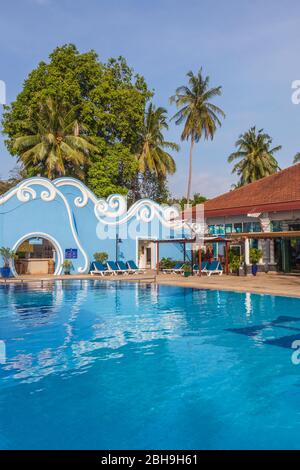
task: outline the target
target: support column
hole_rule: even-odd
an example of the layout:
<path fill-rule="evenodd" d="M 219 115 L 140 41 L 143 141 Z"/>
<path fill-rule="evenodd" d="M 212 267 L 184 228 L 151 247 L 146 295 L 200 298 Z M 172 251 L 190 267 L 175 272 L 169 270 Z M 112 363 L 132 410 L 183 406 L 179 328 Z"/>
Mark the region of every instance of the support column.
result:
<path fill-rule="evenodd" d="M 269 242 L 269 270 L 272 271 L 277 271 L 277 264 L 275 258 L 275 243 L 274 239 L 270 239 Z"/>
<path fill-rule="evenodd" d="M 266 267 L 269 263 L 269 240 L 267 239 L 266 238 L 263 242 L 263 262 L 265 265 Z"/>
<path fill-rule="evenodd" d="M 229 256 L 228 250 L 229 252 L 228 247 L 228 243 L 226 240 L 225 245 L 225 269 L 226 275 L 229 275 L 229 263 L 228 254 Z"/>
<path fill-rule="evenodd" d="M 259 261 L 260 266 L 262 263 L 263 265 L 264 251 L 264 240 L 260 239 L 258 241 L 258 249 L 262 251 L 263 253 L 263 255 Z"/>
<path fill-rule="evenodd" d="M 158 276 L 159 272 L 159 242 L 157 242 L 156 245 L 156 273 Z"/>
<path fill-rule="evenodd" d="M 250 265 L 250 252 L 249 239 L 247 238 L 245 238 L 244 243 L 244 253 L 246 267 Z"/>
<path fill-rule="evenodd" d="M 200 277 L 202 274 L 201 270 L 202 262 L 202 249 L 201 245 L 199 245 L 198 258 L 199 271 L 198 274 Z"/>
<path fill-rule="evenodd" d="M 273 264 L 275 263 L 275 243 L 273 239 L 271 239 L 270 242 L 270 263 Z"/>

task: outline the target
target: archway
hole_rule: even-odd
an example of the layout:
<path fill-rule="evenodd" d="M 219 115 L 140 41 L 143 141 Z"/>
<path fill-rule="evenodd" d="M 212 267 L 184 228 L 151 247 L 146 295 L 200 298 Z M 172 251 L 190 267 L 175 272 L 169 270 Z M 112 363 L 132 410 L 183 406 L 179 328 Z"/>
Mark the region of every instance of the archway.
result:
<path fill-rule="evenodd" d="M 12 271 L 15 276 L 22 275 L 39 275 L 52 274 L 57 275 L 61 273 L 63 260 L 63 251 L 57 240 L 48 234 L 33 232 L 25 235 L 16 242 L 13 249 L 18 255 L 12 266 Z"/>

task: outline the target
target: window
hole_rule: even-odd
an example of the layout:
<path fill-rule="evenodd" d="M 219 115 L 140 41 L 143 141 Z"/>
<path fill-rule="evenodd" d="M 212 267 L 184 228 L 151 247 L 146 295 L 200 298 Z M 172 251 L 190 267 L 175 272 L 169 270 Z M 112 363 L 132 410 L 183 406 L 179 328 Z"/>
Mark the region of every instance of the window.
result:
<path fill-rule="evenodd" d="M 225 224 L 225 233 L 227 234 L 232 233 L 232 224 Z"/>
<path fill-rule="evenodd" d="M 217 225 L 216 228 L 215 233 L 219 235 L 224 235 L 225 233 L 225 227 L 222 223 L 221 225 Z"/>
<path fill-rule="evenodd" d="M 253 231 L 253 226 L 252 222 L 245 222 L 247 223 L 243 223 L 243 232 L 248 233 Z"/>
<path fill-rule="evenodd" d="M 282 222 L 280 221 L 272 221 L 271 224 L 271 231 L 275 232 L 279 232 L 282 231 Z"/>
<path fill-rule="evenodd" d="M 253 232 L 261 232 L 261 224 L 258 222 L 253 222 Z"/>
<path fill-rule="evenodd" d="M 261 232 L 261 227 L 259 222 L 247 222 L 243 223 L 243 232 L 247 233 L 252 232 Z"/>
<path fill-rule="evenodd" d="M 234 232 L 237 233 L 241 233 L 242 231 L 242 223 L 235 223 L 234 226 Z"/>

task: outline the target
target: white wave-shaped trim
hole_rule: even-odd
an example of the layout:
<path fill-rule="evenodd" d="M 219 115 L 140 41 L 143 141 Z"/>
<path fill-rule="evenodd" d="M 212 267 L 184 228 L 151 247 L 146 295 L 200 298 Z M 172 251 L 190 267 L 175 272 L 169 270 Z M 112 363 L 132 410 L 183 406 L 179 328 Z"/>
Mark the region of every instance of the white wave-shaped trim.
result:
<path fill-rule="evenodd" d="M 123 196 L 114 194 L 108 197 L 107 200 L 100 199 L 95 206 L 94 210 L 96 216 L 99 221 L 107 225 L 120 225 L 128 222 L 131 218 L 136 217 L 137 220 L 147 223 L 152 222 L 156 217 L 165 227 L 172 228 L 182 228 L 183 224 L 180 218 L 180 212 L 176 207 L 159 205 L 159 204 L 149 199 L 142 199 L 134 203 L 127 211 L 127 201 Z"/>
<path fill-rule="evenodd" d="M 202 226 L 196 223 L 190 223 L 182 219 L 180 215 L 181 210 L 174 206 L 169 206 L 161 205 L 149 199 L 142 199 L 136 202 L 127 211 L 127 201 L 125 197 L 121 195 L 115 194 L 110 195 L 106 200 L 102 198 L 98 199 L 93 192 L 80 181 L 76 179 L 68 177 L 64 177 L 51 181 L 42 177 L 34 177 L 25 180 L 3 195 L 0 199 L 0 206 L 8 201 L 11 197 L 15 196 L 22 202 L 27 202 L 31 199 L 36 199 L 38 193 L 32 186 L 40 186 L 45 188 L 40 194 L 41 199 L 46 202 L 52 201 L 58 196 L 62 199 L 67 211 L 71 230 L 75 241 L 84 258 L 85 262 L 84 266 L 78 268 L 78 272 L 87 272 L 89 265 L 88 258 L 80 242 L 75 228 L 71 210 L 68 200 L 59 188 L 70 186 L 75 188 L 80 191 L 80 195 L 74 198 L 74 205 L 78 208 L 84 208 L 90 200 L 94 206 L 94 213 L 96 218 L 103 224 L 113 226 L 124 224 L 134 217 L 138 220 L 148 223 L 152 221 L 156 218 L 167 228 L 177 230 L 187 229 L 197 234 L 202 233 Z"/>
<path fill-rule="evenodd" d="M 188 229 L 196 232 L 200 230 L 198 224 L 189 224 L 182 220 L 180 216 L 180 210 L 175 206 L 169 206 L 161 205 L 149 199 L 142 199 L 133 204 L 127 212 L 127 200 L 124 196 L 117 194 L 112 194 L 106 199 L 100 198 L 98 200 L 94 193 L 81 182 L 73 178 L 64 177 L 57 179 L 53 182 L 55 186 L 60 187 L 70 186 L 74 187 L 80 191 L 82 195 L 74 197 L 74 203 L 76 207 L 81 208 L 86 206 L 89 200 L 93 203 L 95 216 L 99 221 L 105 225 L 115 226 L 123 224 L 129 221 L 132 217 L 136 217 L 137 219 L 147 223 L 151 222 L 156 217 L 164 226 L 175 230 Z"/>

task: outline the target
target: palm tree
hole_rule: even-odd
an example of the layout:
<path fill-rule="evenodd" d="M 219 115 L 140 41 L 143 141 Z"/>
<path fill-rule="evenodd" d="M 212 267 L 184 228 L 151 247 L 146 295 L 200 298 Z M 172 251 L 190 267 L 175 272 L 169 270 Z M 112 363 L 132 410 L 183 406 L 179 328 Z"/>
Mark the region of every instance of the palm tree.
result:
<path fill-rule="evenodd" d="M 165 178 L 167 174 L 173 174 L 176 170 L 176 165 L 174 159 L 165 149 L 170 149 L 175 151 L 179 151 L 179 146 L 172 142 L 165 141 L 162 131 L 168 129 L 167 118 L 167 112 L 165 108 L 161 107 L 156 108 L 150 103 L 145 116 L 143 131 L 140 137 L 141 145 L 141 150 L 137 157 L 138 159 L 140 173 L 144 174 L 148 171 L 155 174 L 159 177 Z"/>
<path fill-rule="evenodd" d="M 14 150 L 19 154 L 19 160 L 28 172 L 45 176 L 51 179 L 57 177 L 67 175 L 77 176 L 82 179 L 84 178 L 84 169 L 88 162 L 87 158 L 91 152 L 97 153 L 97 148 L 89 142 L 86 136 L 80 134 L 80 130 L 83 129 L 76 120 L 77 107 L 71 108 L 64 103 L 50 98 L 40 104 L 39 111 L 35 116 L 31 116 L 26 125 L 28 134 L 16 138 L 14 142 Z"/>
<path fill-rule="evenodd" d="M 187 203 L 189 204 L 191 191 L 192 175 L 192 168 L 193 148 L 195 143 L 199 141 L 203 136 L 207 141 L 210 137 L 212 141 L 218 125 L 221 126 L 221 122 L 220 117 L 225 117 L 223 110 L 210 102 L 211 99 L 222 94 L 220 87 L 209 88 L 209 76 L 203 77 L 201 68 L 196 76 L 191 70 L 187 75 L 189 79 L 189 86 L 180 86 L 176 91 L 175 95 L 170 98 L 170 103 L 175 103 L 177 107 L 181 109 L 172 117 L 177 125 L 184 123 L 184 128 L 180 138 L 183 140 L 191 140 L 189 159 L 189 170 L 187 196 Z"/>
<path fill-rule="evenodd" d="M 230 163 L 237 159 L 239 160 L 234 166 L 231 173 L 236 173 L 240 178 L 237 187 L 242 186 L 270 175 L 280 170 L 279 166 L 274 154 L 282 148 L 281 146 L 272 147 L 272 138 L 261 129 L 257 132 L 255 126 L 243 134 L 241 134 L 235 145 L 237 147 L 237 151 L 232 153 L 228 158 L 228 162 Z"/>
<path fill-rule="evenodd" d="M 300 152 L 298 152 L 294 157 L 293 162 L 294 164 L 299 162 L 300 160 Z"/>

